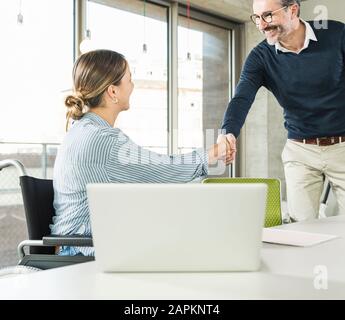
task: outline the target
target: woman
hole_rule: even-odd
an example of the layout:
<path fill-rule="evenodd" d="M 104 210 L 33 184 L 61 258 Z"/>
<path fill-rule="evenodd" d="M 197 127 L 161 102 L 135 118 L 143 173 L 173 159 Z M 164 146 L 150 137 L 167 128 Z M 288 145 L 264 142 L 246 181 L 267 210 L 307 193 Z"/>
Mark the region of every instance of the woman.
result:
<path fill-rule="evenodd" d="M 56 213 L 51 226 L 52 234 L 61 234 L 65 235 L 74 234 L 91 235 L 91 230 L 86 190 L 86 184 L 91 183 L 169 183 L 188 182 L 199 176 L 207 175 L 208 169 L 208 163 L 213 163 L 220 159 L 226 160 L 226 152 L 227 146 L 224 142 L 214 146 L 207 152 L 201 149 L 188 154 L 175 156 L 161 155 L 147 150 L 137 145 L 125 134 L 119 129 L 114 127 L 117 116 L 122 111 L 129 109 L 129 101 L 133 88 L 130 71 L 127 61 L 121 54 L 107 50 L 97 50 L 81 55 L 73 67 L 74 94 L 66 97 L 65 104 L 68 108 L 67 119 L 67 126 L 70 118 L 77 120 L 69 130 L 59 151 L 54 165 L 54 206 Z M 60 247 L 59 255 L 94 255 L 94 248 L 68 247 Z"/>

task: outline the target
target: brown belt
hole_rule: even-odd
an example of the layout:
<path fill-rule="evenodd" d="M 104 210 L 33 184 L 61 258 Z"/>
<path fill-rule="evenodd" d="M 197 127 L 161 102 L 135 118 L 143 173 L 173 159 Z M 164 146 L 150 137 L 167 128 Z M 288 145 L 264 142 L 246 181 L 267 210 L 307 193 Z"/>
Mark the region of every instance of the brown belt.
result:
<path fill-rule="evenodd" d="M 290 140 L 306 144 L 311 144 L 321 146 L 328 146 L 343 142 L 345 142 L 345 136 L 338 136 L 334 137 L 326 137 L 318 138 L 300 139 L 292 139 Z"/>

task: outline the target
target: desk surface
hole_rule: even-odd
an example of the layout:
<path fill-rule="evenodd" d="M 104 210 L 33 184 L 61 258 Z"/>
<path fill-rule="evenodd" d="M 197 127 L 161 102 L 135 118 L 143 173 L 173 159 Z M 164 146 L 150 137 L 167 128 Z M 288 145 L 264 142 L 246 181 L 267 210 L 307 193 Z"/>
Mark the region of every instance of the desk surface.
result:
<path fill-rule="evenodd" d="M 0 279 L 0 299 L 126 299 L 130 300 L 141 299 L 345 299 L 345 216 L 324 219 L 281 226 L 279 228 L 337 235 L 341 237 L 312 247 L 303 248 L 264 244 L 262 250 L 262 266 L 260 272 L 202 273 L 102 273 L 97 271 L 97 264 L 93 262 L 7 278 Z M 327 289 L 316 289 L 314 285 L 316 275 L 315 266 L 322 266 L 327 268 L 328 282 Z"/>
<path fill-rule="evenodd" d="M 328 273 L 328 277 L 330 281 L 341 282 L 345 285 L 345 216 L 337 216 L 323 219 L 285 225 L 278 227 L 281 229 L 301 231 L 334 235 L 341 237 L 315 246 L 302 248 L 298 247 L 264 244 L 262 252 L 262 258 L 263 264 L 262 271 L 282 275 L 309 278 L 314 278 L 314 268 L 317 266 L 326 266 Z M 345 299 L 345 290 L 343 296 Z"/>

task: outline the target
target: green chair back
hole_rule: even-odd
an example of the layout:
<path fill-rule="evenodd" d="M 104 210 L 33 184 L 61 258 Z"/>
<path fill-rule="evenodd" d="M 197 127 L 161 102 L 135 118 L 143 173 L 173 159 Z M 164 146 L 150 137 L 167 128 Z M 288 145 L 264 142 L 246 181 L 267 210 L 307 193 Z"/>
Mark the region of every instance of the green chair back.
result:
<path fill-rule="evenodd" d="M 283 224 L 282 223 L 281 206 L 281 188 L 279 179 L 263 178 L 207 178 L 202 181 L 202 183 L 266 183 L 268 188 L 267 197 L 266 211 L 265 218 L 265 227 L 271 227 Z"/>

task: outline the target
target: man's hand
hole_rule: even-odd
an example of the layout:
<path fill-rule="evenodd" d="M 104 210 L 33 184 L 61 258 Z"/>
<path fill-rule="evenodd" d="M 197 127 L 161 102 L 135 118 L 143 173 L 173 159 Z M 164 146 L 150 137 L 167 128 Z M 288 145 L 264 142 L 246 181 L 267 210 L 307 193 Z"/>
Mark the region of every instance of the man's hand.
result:
<path fill-rule="evenodd" d="M 236 139 L 234 135 L 233 134 L 229 134 L 225 135 L 222 134 L 218 136 L 217 141 L 218 144 L 222 142 L 227 144 L 227 149 L 226 156 L 224 160 L 225 164 L 228 165 L 235 159 L 237 150 L 236 145 Z"/>

